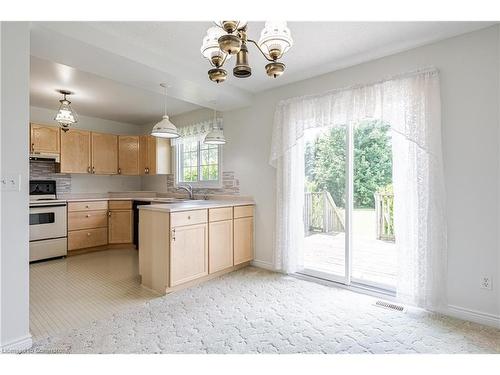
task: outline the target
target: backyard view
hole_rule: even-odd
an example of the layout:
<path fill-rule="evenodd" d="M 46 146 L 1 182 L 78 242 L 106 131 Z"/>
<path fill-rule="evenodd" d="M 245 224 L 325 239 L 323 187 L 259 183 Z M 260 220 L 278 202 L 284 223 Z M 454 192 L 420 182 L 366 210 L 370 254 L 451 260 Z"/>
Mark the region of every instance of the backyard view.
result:
<path fill-rule="evenodd" d="M 352 280 L 370 284 L 391 287 L 395 286 L 397 256 L 394 243 L 393 201 L 392 182 L 392 151 L 389 125 L 378 121 L 364 121 L 352 128 L 352 208 L 351 218 L 352 246 L 351 250 Z M 345 277 L 346 209 L 349 205 L 347 199 L 347 156 L 349 151 L 348 130 L 346 126 L 331 128 L 327 130 L 313 130 L 307 135 L 305 149 L 305 196 L 304 219 L 305 227 L 304 268 L 342 277 Z"/>

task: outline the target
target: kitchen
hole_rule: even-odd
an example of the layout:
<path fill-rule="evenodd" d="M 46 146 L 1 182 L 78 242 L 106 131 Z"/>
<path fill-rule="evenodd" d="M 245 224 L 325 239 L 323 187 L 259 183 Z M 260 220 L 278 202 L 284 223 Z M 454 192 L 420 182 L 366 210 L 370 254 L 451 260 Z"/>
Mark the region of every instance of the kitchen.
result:
<path fill-rule="evenodd" d="M 137 292 L 129 300 L 111 301 L 98 297 L 101 285 L 94 285 L 94 299 L 86 302 L 108 312 L 115 312 L 114 304 L 123 308 L 134 304 L 134 296 L 140 296 L 140 302 L 213 278 L 249 265 L 254 258 L 254 202 L 251 197 L 239 195 L 238 182 L 233 172 L 220 171 L 220 158 L 223 146 L 219 144 L 207 146 L 216 149 L 216 153 L 207 149 L 198 151 L 216 159 L 216 175 L 203 187 L 203 181 L 180 182 L 175 180 L 177 154 L 170 138 L 150 135 L 152 126 L 140 126 L 113 121 L 77 113 L 78 103 L 73 104 L 68 100 L 72 117 L 78 121 L 67 127 L 57 123 L 56 119 L 61 110 L 32 106 L 29 140 L 30 176 L 30 202 L 31 328 L 34 335 L 49 334 L 104 316 L 87 306 L 79 305 L 86 292 L 75 285 L 71 271 L 79 261 L 86 262 L 87 282 L 93 282 L 92 257 L 102 257 L 100 261 L 119 264 L 120 260 L 108 260 L 106 253 L 111 257 L 128 257 L 123 275 L 128 281 L 112 293 L 122 294 L 131 289 Z M 222 121 L 213 110 L 201 108 L 173 117 L 173 121 L 190 122 L 193 116 L 201 123 L 210 125 Z M 87 78 L 80 88 L 91 93 L 97 80 L 99 89 L 117 90 L 121 85 L 99 77 L 88 78 L 88 74 L 73 70 L 73 74 Z M 60 65 L 32 57 L 32 82 L 51 79 L 44 75 L 48 68 L 69 69 Z M 65 279 L 67 283 L 54 289 L 60 294 L 48 298 L 41 285 L 56 284 Z M 40 105 L 47 99 L 33 94 L 32 102 Z M 62 96 L 61 106 L 72 93 L 53 91 Z M 121 97 L 136 95 L 127 87 Z M 157 99 L 167 105 L 167 96 L 160 94 Z M 66 269 L 64 276 L 50 268 Z M 117 282 L 103 277 L 101 284 Z M 115 271 L 108 269 L 103 273 L 111 275 Z M 198 165 L 200 178 L 204 166 Z M 63 294 L 64 304 L 57 304 Z M 118 98 L 113 105 L 121 107 Z M 170 104 L 177 104 L 175 99 L 169 99 Z M 159 217 L 151 221 L 151 214 Z M 160 104 L 155 111 L 163 109 Z"/>

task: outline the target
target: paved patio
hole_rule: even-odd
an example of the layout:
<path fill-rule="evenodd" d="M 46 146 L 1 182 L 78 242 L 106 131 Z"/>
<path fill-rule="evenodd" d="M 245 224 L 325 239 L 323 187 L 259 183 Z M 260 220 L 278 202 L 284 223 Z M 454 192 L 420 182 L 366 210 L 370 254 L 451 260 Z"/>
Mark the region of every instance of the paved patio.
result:
<path fill-rule="evenodd" d="M 360 236 L 353 239 L 353 245 L 352 254 L 353 258 L 352 269 L 352 277 L 361 280 L 391 286 L 396 286 L 397 258 L 396 247 L 394 242 L 382 241 L 364 236 Z M 343 276 L 345 271 L 345 233 L 334 234 L 318 233 L 309 236 L 304 239 L 304 267 Z"/>

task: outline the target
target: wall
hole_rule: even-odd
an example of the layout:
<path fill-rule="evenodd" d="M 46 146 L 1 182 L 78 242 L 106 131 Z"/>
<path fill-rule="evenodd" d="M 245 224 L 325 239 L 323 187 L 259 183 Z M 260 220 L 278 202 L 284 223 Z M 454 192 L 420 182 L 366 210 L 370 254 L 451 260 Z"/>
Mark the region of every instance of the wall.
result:
<path fill-rule="evenodd" d="M 447 198 L 448 234 L 448 298 L 451 313 L 470 318 L 475 314 L 484 320 L 499 321 L 498 289 L 500 289 L 498 228 L 499 160 L 499 93 L 499 37 L 498 26 L 488 28 L 404 52 L 261 93 L 256 96 L 254 104 L 250 107 L 224 113 L 225 132 L 228 142 L 225 148 L 224 169 L 238 171 L 241 194 L 253 195 L 257 201 L 256 220 L 256 254 L 257 264 L 271 267 L 273 260 L 273 235 L 275 223 L 275 170 L 268 164 L 271 142 L 274 110 L 278 101 L 287 98 L 310 94 L 315 94 L 360 83 L 369 82 L 424 67 L 435 66 L 441 73 L 443 142 L 444 162 Z M 489 291 L 478 288 L 481 275 L 493 275 L 495 291 Z"/>
<path fill-rule="evenodd" d="M 46 176 L 50 179 L 55 178 L 58 182 L 58 191 L 75 193 L 86 192 L 90 192 L 103 193 L 111 191 L 134 191 L 141 190 L 141 177 L 137 176 L 103 176 L 82 174 L 60 175 L 50 173 Z M 143 134 L 143 127 L 131 124 L 118 122 L 99 118 L 79 115 L 78 128 L 99 132 L 138 135 Z M 54 117 L 56 109 L 50 109 L 35 107 L 30 107 L 30 121 L 44 124 L 55 125 Z M 44 163 L 35 165 L 32 161 L 31 170 L 36 179 L 43 176 L 39 173 L 42 169 L 51 170 L 51 165 Z M 66 189 L 69 183 L 69 191 Z M 77 110 L 77 105 L 74 109 Z"/>
<path fill-rule="evenodd" d="M 29 258 L 28 187 L 29 171 L 26 153 L 28 149 L 29 95 L 29 22 L 0 22 L 1 78 L 0 105 L 2 110 L 0 116 L 0 164 L 2 176 L 13 175 L 19 177 L 21 191 L 2 191 L 0 200 L 1 214 L 0 274 L 0 348 L 4 349 L 25 348 L 31 346 L 31 337 L 29 333 Z"/>

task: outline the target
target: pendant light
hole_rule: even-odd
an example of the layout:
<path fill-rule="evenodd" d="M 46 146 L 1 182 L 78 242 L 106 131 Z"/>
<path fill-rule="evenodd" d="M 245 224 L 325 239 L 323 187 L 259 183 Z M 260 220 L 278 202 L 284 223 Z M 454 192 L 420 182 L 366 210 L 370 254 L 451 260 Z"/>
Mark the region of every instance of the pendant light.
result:
<path fill-rule="evenodd" d="M 156 124 L 151 131 L 151 135 L 156 137 L 163 138 L 176 138 L 180 137 L 180 136 L 176 127 L 169 119 L 169 117 L 167 114 L 167 86 L 164 82 L 159 85 L 165 89 L 164 114 L 161 121 Z"/>
<path fill-rule="evenodd" d="M 218 125 L 216 115 L 217 113 L 214 105 L 214 116 L 213 123 L 211 131 L 207 134 L 204 140 L 204 144 L 222 145 L 226 143 L 226 140 L 223 133 L 223 129 Z"/>
<path fill-rule="evenodd" d="M 54 118 L 55 122 L 56 120 L 62 128 L 63 131 L 69 131 L 69 126 L 74 124 L 78 122 L 78 118 L 76 112 L 72 109 L 70 100 L 69 102 L 66 97 L 73 94 L 72 92 L 65 90 L 58 90 L 59 93 L 63 95 L 63 99 L 60 100 L 60 105 L 59 109 Z"/>

